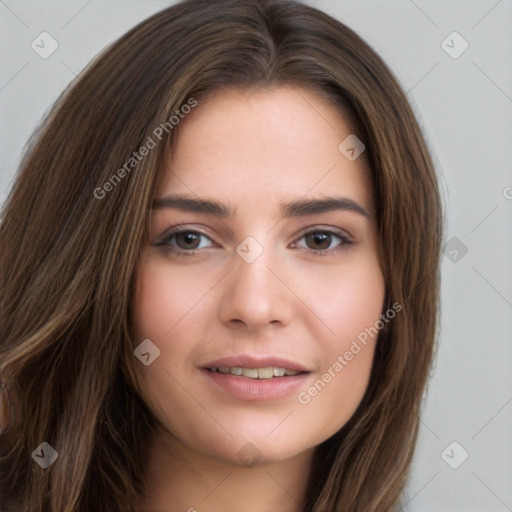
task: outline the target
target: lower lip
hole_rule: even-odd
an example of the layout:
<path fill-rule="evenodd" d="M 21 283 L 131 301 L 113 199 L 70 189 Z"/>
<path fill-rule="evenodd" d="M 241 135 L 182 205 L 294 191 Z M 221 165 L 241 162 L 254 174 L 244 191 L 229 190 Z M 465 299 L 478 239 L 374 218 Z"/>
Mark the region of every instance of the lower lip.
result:
<path fill-rule="evenodd" d="M 210 379 L 220 388 L 234 397 L 241 400 L 252 401 L 268 401 L 277 400 L 285 397 L 297 392 L 300 388 L 304 386 L 304 382 L 309 374 L 305 373 L 292 376 L 280 377 L 276 377 L 269 379 L 253 379 L 246 377 L 220 373 L 202 369 L 203 374 Z"/>

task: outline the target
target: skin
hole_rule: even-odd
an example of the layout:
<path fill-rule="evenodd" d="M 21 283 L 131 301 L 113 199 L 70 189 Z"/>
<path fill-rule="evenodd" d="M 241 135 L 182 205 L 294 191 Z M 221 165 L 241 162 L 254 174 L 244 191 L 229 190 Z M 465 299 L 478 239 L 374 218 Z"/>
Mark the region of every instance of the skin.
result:
<path fill-rule="evenodd" d="M 269 91 L 222 91 L 203 102 L 181 122 L 178 140 L 156 197 L 160 199 L 173 195 L 213 200 L 224 204 L 231 213 L 229 217 L 174 208 L 157 208 L 152 211 L 150 240 L 140 265 L 133 307 L 133 332 L 135 345 L 148 338 L 160 349 L 160 356 L 149 366 L 138 365 L 144 399 L 164 427 L 149 444 L 150 456 L 147 497 L 140 509 L 157 511 L 298 512 L 310 471 L 313 449 L 338 431 L 354 413 L 367 387 L 376 339 L 369 341 L 307 404 L 299 403 L 297 392 L 307 390 L 346 352 L 362 330 L 375 324 L 382 312 L 385 289 L 377 254 L 377 236 L 371 185 L 364 156 L 350 162 L 337 148 L 352 131 L 335 107 L 315 93 L 278 87 Z M 233 354 L 276 355 L 298 362 L 310 371 L 299 390 L 277 400 L 250 401 L 238 399 L 214 386 L 201 368 L 208 362 Z M 283 216 L 281 204 L 337 196 L 353 200 L 371 215 L 341 209 L 299 216 Z M 264 252 L 250 264 L 235 251 L 248 235 L 254 238 Z M 257 448 L 259 463 L 247 468 L 237 454 L 249 442 Z M 167 246 L 161 246 L 162 236 L 176 225 L 206 236 L 166 237 Z M 190 240 L 199 247 L 192 255 L 172 252 L 169 247 L 190 251 Z M 321 235 L 326 229 L 334 231 L 336 235 Z M 321 234 L 305 237 L 311 231 Z"/>

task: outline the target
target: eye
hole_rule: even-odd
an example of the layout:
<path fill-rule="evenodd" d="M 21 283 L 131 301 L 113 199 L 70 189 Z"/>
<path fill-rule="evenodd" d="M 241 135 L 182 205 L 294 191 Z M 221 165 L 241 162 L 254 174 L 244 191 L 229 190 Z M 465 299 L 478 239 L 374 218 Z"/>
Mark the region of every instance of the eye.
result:
<path fill-rule="evenodd" d="M 212 246 L 212 240 L 204 234 L 197 231 L 186 229 L 188 230 L 177 230 L 167 234 L 157 245 L 159 246 L 163 246 L 172 251 L 192 254 L 194 251 Z"/>
<path fill-rule="evenodd" d="M 314 230 L 306 233 L 294 243 L 294 248 L 302 248 L 309 249 L 322 254 L 326 251 L 329 251 L 337 247 L 344 245 L 349 245 L 351 242 L 348 237 L 340 233 L 335 233 L 329 230 Z"/>

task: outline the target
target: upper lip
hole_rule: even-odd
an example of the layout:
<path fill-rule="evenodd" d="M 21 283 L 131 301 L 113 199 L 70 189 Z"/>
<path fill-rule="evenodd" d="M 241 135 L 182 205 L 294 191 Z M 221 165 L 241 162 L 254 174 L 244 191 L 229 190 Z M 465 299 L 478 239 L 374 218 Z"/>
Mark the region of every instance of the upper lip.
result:
<path fill-rule="evenodd" d="M 301 364 L 279 356 L 256 356 L 239 354 L 220 358 L 207 363 L 202 367 L 207 368 L 234 367 L 255 368 L 276 367 L 298 372 L 308 372 L 309 370 Z"/>

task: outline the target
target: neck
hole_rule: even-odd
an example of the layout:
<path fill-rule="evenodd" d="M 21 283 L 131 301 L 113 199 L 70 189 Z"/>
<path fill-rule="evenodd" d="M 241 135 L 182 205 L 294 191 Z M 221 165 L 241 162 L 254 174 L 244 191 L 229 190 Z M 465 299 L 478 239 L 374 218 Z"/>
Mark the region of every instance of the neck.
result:
<path fill-rule="evenodd" d="M 207 512 L 218 510 L 225 512 L 267 512 L 272 509 L 282 512 L 301 512 L 303 504 L 312 462 L 313 449 L 283 461 L 263 463 L 250 467 L 232 462 L 209 458 L 188 449 L 176 440 L 161 434 L 155 436 L 150 448 L 146 495 L 143 501 L 137 509 L 143 512 Z"/>

